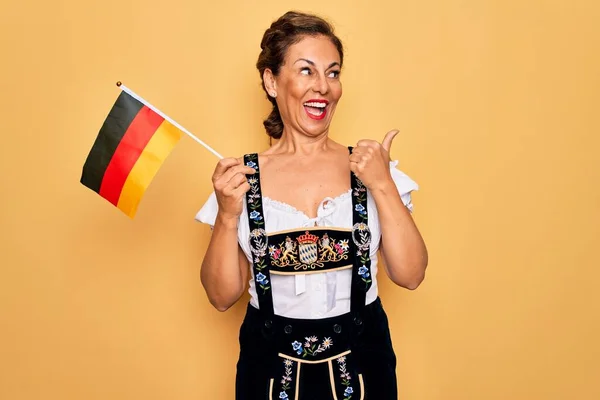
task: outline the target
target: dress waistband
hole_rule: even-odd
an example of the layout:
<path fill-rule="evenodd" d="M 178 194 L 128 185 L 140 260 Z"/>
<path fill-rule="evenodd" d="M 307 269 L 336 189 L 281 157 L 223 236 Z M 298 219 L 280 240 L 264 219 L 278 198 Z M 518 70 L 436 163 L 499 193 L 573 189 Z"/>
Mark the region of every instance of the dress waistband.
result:
<path fill-rule="evenodd" d="M 379 316 L 383 310 L 381 300 L 378 296 L 374 301 L 367 305 L 358 312 L 349 312 L 338 316 L 316 319 L 308 319 L 292 318 L 279 315 L 269 314 L 262 311 L 256 308 L 252 305 L 248 303 L 246 315 L 246 322 L 252 324 L 259 323 L 269 329 L 285 328 L 286 325 L 312 325 L 317 328 L 321 326 L 325 327 L 334 324 L 344 324 L 360 326 L 364 323 L 368 323 Z"/>
<path fill-rule="evenodd" d="M 380 299 L 378 297 L 375 301 L 355 312 L 350 312 L 337 316 L 318 319 L 306 319 L 290 318 L 263 312 L 249 304 L 244 323 L 249 330 L 254 332 L 262 337 L 266 346 L 272 349 L 280 355 L 293 359 L 297 358 L 309 362 L 321 362 L 349 351 L 354 345 L 365 330 L 378 326 L 385 317 Z"/>

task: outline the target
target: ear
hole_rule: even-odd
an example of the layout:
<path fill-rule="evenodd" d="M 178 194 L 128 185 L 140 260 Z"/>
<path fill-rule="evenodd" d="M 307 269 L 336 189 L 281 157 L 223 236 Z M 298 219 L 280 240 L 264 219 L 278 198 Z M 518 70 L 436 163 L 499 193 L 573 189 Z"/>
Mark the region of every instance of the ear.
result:
<path fill-rule="evenodd" d="M 277 87 L 275 77 L 272 72 L 269 68 L 266 68 L 263 73 L 263 79 L 265 87 L 267 91 L 267 93 L 276 93 L 277 91 Z"/>

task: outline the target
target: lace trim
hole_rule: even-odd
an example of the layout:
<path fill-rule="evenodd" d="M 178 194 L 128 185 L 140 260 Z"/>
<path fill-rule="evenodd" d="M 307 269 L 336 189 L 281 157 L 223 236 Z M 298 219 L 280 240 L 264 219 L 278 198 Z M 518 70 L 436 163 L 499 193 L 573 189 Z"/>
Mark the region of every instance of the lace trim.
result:
<path fill-rule="evenodd" d="M 287 203 L 280 201 L 272 199 L 266 196 L 262 196 L 263 203 L 267 203 L 273 208 L 277 209 L 281 211 L 286 212 L 293 214 L 298 214 L 310 219 L 308 215 L 302 211 Z M 352 191 L 350 188 L 348 191 L 337 196 L 331 199 L 333 202 L 344 201 L 342 200 L 350 199 Z"/>

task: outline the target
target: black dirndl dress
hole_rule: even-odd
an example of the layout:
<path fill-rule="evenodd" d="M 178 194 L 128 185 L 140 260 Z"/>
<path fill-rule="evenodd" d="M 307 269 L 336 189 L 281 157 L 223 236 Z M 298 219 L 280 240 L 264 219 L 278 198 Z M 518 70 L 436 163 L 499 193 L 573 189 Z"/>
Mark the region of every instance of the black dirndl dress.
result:
<path fill-rule="evenodd" d="M 270 234 L 266 234 L 260 183 L 260 171 L 257 154 L 244 155 L 245 164 L 254 167 L 257 173 L 247 176 L 251 187 L 246 196 L 250 233 L 250 245 L 253 258 L 253 270 L 260 309 L 248 304 L 246 316 L 240 329 L 240 351 L 236 376 L 236 400 L 363 400 L 397 400 L 396 359 L 391 340 L 387 317 L 379 298 L 369 304 L 365 305 L 366 293 L 371 286 L 370 256 L 371 234 L 368 226 L 367 189 L 355 175 L 351 173 L 353 228 L 312 227 Z M 345 269 L 352 269 L 351 298 L 351 312 L 338 316 L 319 319 L 295 319 L 274 314 L 271 281 L 271 274 L 302 274 Z"/>

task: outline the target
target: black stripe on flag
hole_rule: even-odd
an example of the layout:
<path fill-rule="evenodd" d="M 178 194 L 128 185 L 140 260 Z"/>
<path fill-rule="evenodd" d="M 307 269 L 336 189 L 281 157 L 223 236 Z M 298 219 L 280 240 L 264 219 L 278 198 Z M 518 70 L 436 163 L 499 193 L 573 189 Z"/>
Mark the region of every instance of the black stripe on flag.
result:
<path fill-rule="evenodd" d="M 86 160 L 84 165 L 80 182 L 87 187 L 96 192 L 99 193 L 103 178 L 106 170 L 118 146 L 135 117 L 143 107 L 142 103 L 124 91 L 122 91 L 115 102 L 103 124 Z"/>

